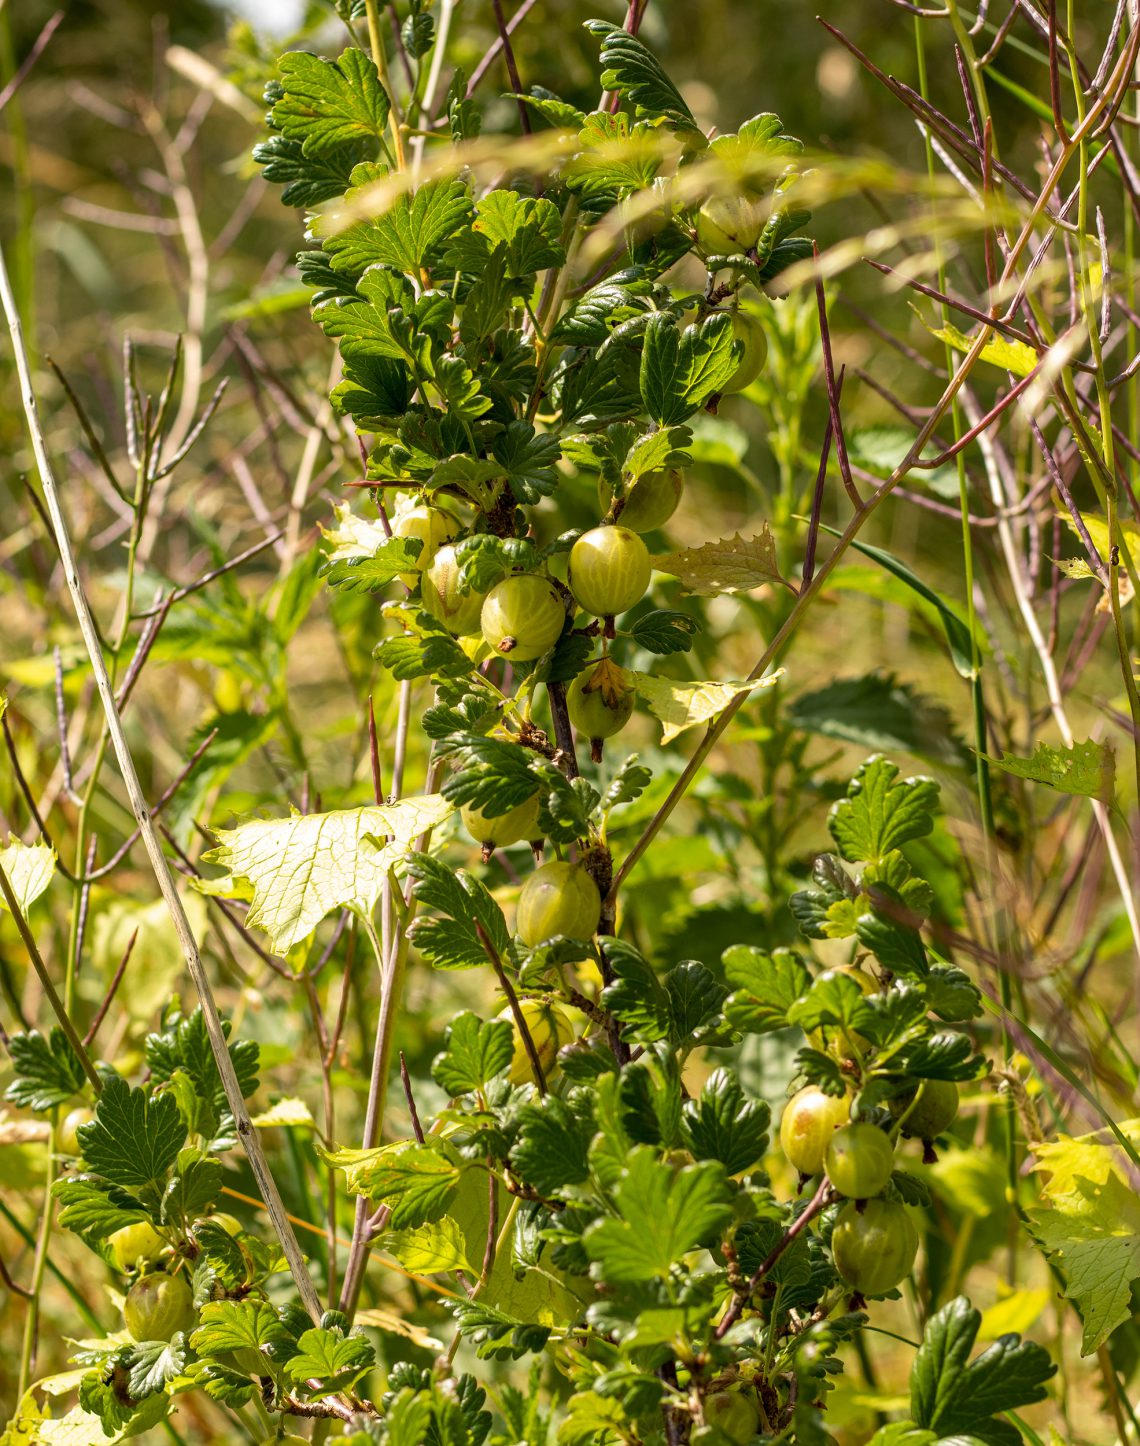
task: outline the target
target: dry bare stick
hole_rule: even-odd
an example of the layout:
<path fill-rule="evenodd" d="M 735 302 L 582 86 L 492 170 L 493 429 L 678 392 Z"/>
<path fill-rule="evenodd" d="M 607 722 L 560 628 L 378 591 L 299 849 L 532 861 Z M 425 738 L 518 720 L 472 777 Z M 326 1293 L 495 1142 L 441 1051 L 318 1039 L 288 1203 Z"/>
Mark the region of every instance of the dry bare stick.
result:
<path fill-rule="evenodd" d="M 9 327 L 25 415 L 50 519 L 68 587 L 106 717 L 107 726 L 127 795 L 162 896 L 169 912 L 198 997 L 230 1112 L 305 1308 L 318 1324 L 323 1309 L 244 1101 L 210 982 L 143 794 L 115 702 L 94 619 L 80 581 L 74 550 L 60 503 L 58 489 L 41 426 L 21 324 L 3 252 L 0 247 L 0 298 Z"/>

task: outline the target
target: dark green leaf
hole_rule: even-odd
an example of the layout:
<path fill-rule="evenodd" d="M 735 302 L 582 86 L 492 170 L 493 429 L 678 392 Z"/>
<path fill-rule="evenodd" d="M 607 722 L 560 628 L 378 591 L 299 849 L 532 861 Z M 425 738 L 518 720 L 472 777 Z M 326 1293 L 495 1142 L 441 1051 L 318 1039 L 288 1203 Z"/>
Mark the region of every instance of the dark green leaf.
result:
<path fill-rule="evenodd" d="M 5 1099 L 20 1108 L 43 1112 L 66 1102 L 82 1088 L 86 1078 L 82 1065 L 62 1029 L 54 1026 L 47 1037 L 36 1031 L 13 1034 L 8 1041 L 8 1050 L 15 1075 L 5 1094 Z"/>
<path fill-rule="evenodd" d="M 579 1184 L 587 1179 L 589 1171 L 588 1152 L 594 1129 L 592 1116 L 574 1111 L 564 1100 L 548 1095 L 542 1102 L 525 1106 L 518 1117 L 519 1136 L 511 1152 L 512 1167 L 518 1176 L 545 1197 L 555 1196 L 567 1187 Z"/>
<path fill-rule="evenodd" d="M 619 26 L 603 20 L 590 20 L 585 27 L 601 41 L 600 63 L 603 67 L 601 82 L 605 89 L 618 92 L 654 118 L 660 118 L 685 135 L 686 141 L 695 145 L 704 145 L 704 138 L 689 108 L 653 53 L 642 41 Z"/>
<path fill-rule="evenodd" d="M 1012 1334 L 1002 1336 L 972 1363 L 968 1361 L 981 1321 L 981 1314 L 961 1295 L 939 1310 L 928 1322 L 911 1370 L 911 1415 L 918 1425 L 936 1432 L 942 1438 L 990 1434 L 995 1424 L 990 1417 L 1042 1400 L 1046 1395 L 1045 1383 L 1055 1374 L 1057 1367 L 1043 1347 Z"/>
<path fill-rule="evenodd" d="M 630 636 L 638 645 L 655 654 L 664 655 L 680 652 L 689 652 L 692 648 L 694 635 L 700 631 L 700 624 L 687 613 L 670 610 L 654 610 L 638 616 L 628 631 Z"/>
<path fill-rule="evenodd" d="M 698 1099 L 685 1101 L 682 1111 L 682 1138 L 697 1160 L 719 1160 L 729 1175 L 738 1174 L 754 1166 L 762 1159 L 767 1147 L 770 1112 L 767 1104 L 746 1099 L 737 1077 L 728 1069 L 716 1069 L 706 1082 Z"/>
<path fill-rule="evenodd" d="M 133 1089 L 118 1076 L 107 1079 L 96 1106 L 93 1120 L 80 1126 L 78 1131 L 83 1157 L 90 1169 L 111 1183 L 133 1190 L 145 1190 L 162 1182 L 186 1140 L 187 1132 L 174 1098 L 169 1093 L 151 1099 L 143 1089 Z"/>
<path fill-rule="evenodd" d="M 800 957 L 788 950 L 777 950 L 770 954 L 752 946 L 734 945 L 722 955 L 726 980 L 733 991 L 725 1005 L 725 1016 L 731 1025 L 746 1032 L 760 1034 L 787 1027 L 789 1010 L 810 985 L 811 977 Z"/>
<path fill-rule="evenodd" d="M 445 1036 L 445 1049 L 432 1063 L 432 1077 L 451 1097 L 481 1089 L 486 1083 L 510 1064 L 513 1051 L 513 1032 L 510 1022 L 502 1020 L 483 1022 L 472 1012 L 464 1011 L 452 1021 Z"/>
<path fill-rule="evenodd" d="M 416 882 L 416 893 L 422 905 L 435 911 L 434 917 L 417 919 L 414 932 L 416 946 L 430 962 L 441 968 L 465 968 L 486 966 L 487 955 L 475 926 L 477 921 L 501 957 L 506 956 L 510 946 L 510 937 L 502 911 L 481 882 L 465 872 L 454 873 L 442 862 L 427 855 L 416 855 L 409 861 L 408 873 Z"/>
<path fill-rule="evenodd" d="M 719 312 L 708 316 L 699 326 L 692 324 L 679 333 L 672 316 L 662 315 L 652 318 L 646 330 L 640 372 L 642 398 L 649 415 L 663 426 L 670 426 L 683 421 L 712 396 L 722 391 L 735 371 L 739 352 L 731 318 L 727 313 Z"/>

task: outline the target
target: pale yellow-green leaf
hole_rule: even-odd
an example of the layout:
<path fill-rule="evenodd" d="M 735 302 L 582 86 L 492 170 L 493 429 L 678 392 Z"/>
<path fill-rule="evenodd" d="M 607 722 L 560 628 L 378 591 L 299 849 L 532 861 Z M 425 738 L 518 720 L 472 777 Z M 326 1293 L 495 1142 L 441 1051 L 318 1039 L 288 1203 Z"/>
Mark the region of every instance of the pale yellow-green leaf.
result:
<path fill-rule="evenodd" d="M 100 988 L 111 981 L 133 936 L 137 932 L 119 1002 L 127 1007 L 134 1020 L 147 1023 L 178 987 L 185 969 L 181 947 L 165 902 L 161 899 L 145 902 L 101 892 L 93 901 L 92 948 L 92 974 L 101 980 Z M 190 889 L 179 889 L 194 937 L 201 945 L 209 927 L 206 901 Z"/>
<path fill-rule="evenodd" d="M 774 540 L 766 521 L 760 533 L 745 541 L 738 532 L 733 537 L 710 542 L 698 547 L 653 557 L 654 569 L 678 577 L 687 593 L 706 596 L 746 592 L 768 583 L 784 583 L 777 566 Z"/>
<path fill-rule="evenodd" d="M 1116 1173 L 1123 1183 L 1128 1183 L 1128 1172 L 1124 1166 L 1122 1153 L 1107 1130 L 1078 1137 L 1059 1134 L 1055 1139 L 1037 1144 L 1033 1149 L 1036 1170 L 1048 1177 L 1041 1184 L 1042 1193 L 1051 1200 L 1078 1194 L 1078 1181 L 1085 1180 L 1097 1185 L 1106 1184 L 1110 1174 Z M 1124 1121 L 1119 1126 L 1122 1133 L 1134 1146 L 1140 1146 L 1140 1118 Z"/>
<path fill-rule="evenodd" d="M 28 845 L 10 836 L 7 846 L 0 849 L 0 864 L 10 883 L 22 912 L 26 913 L 29 907 L 49 886 L 56 866 L 55 849 L 43 843 Z M 7 910 L 7 905 L 4 896 L 0 893 L 0 910 Z"/>
<path fill-rule="evenodd" d="M 453 807 L 439 794 L 402 800 L 395 804 L 247 822 L 234 829 L 217 831 L 219 846 L 202 857 L 252 888 L 252 904 L 245 921 L 267 933 L 273 950 L 284 953 L 313 931 L 323 918 L 339 907 L 369 913 L 379 898 L 388 869 L 400 861 L 413 839 L 446 819 Z M 383 836 L 391 841 L 382 849 L 374 841 Z"/>
<path fill-rule="evenodd" d="M 738 696 L 758 688 L 770 687 L 784 674 L 782 669 L 761 679 L 741 682 L 701 682 L 679 681 L 655 675 L 635 672 L 629 674 L 639 695 L 645 699 L 651 711 L 663 724 L 662 742 L 666 744 L 687 728 L 708 721 L 716 716 Z"/>
<path fill-rule="evenodd" d="M 327 545 L 326 556 L 331 561 L 373 556 L 386 540 L 388 535 L 380 522 L 354 515 L 349 504 L 336 504 L 334 510 L 337 526 L 333 528 L 320 528 Z"/>
<path fill-rule="evenodd" d="M 15 1413 L 11 1418 L 0 1440 L 0 1446 L 33 1446 L 36 1441 L 41 1439 L 38 1434 L 41 1425 L 47 1418 L 36 1401 L 33 1392 L 29 1390 L 23 1396 Z"/>
<path fill-rule="evenodd" d="M 1056 565 L 1063 574 L 1073 580 L 1095 579 L 1097 575 L 1085 558 L 1072 558 L 1070 559 L 1056 559 Z"/>
<path fill-rule="evenodd" d="M 354 1318 L 355 1324 L 370 1327 L 385 1332 L 401 1336 L 421 1348 L 438 1351 L 444 1348 L 444 1343 L 432 1336 L 420 1326 L 395 1313 L 378 1308 L 356 1311 Z"/>
<path fill-rule="evenodd" d="M 1024 343 L 995 334 L 982 349 L 981 359 L 1017 376 L 1025 377 L 1038 365 L 1039 357 L 1035 349 Z M 976 340 L 952 325 L 948 324 L 940 329 L 928 328 L 933 336 L 959 351 L 968 352 Z"/>
<path fill-rule="evenodd" d="M 76 1406 L 62 1418 L 54 1419 L 46 1406 L 41 1409 L 33 1392 L 39 1388 L 50 1394 L 49 1386 L 56 1377 L 40 1382 L 23 1396 L 16 1413 L 10 1420 L 0 1440 L 0 1446 L 110 1446 L 109 1438 L 104 1434 L 99 1418 Z M 81 1377 L 85 1371 L 66 1373 L 70 1377 Z"/>
<path fill-rule="evenodd" d="M 1102 560 L 1107 564 L 1110 554 L 1110 543 L 1108 523 L 1105 517 L 1087 511 L 1082 513 L 1082 519 L 1089 536 Z M 1125 543 L 1134 562 L 1140 561 L 1140 523 L 1132 519 L 1120 518 L 1118 524 Z M 1057 515 L 1063 520 L 1073 534 L 1079 538 L 1073 519 L 1067 510 L 1060 510 Z M 1065 564 L 1060 564 L 1069 576 L 1083 575 L 1069 571 Z M 1122 562 L 1121 584 L 1122 591 L 1127 580 L 1123 572 Z"/>
<path fill-rule="evenodd" d="M 478 1274 L 467 1259 L 465 1241 L 459 1225 L 451 1216 L 444 1216 L 440 1221 L 415 1228 L 385 1233 L 378 1242 L 379 1247 L 389 1253 L 408 1271 L 415 1274 L 428 1275 L 462 1270 Z"/>
<path fill-rule="evenodd" d="M 315 1128 L 315 1122 L 308 1106 L 303 1099 L 287 1097 L 276 1101 L 269 1108 L 253 1117 L 252 1122 L 257 1128 L 290 1127 Z"/>
<path fill-rule="evenodd" d="M 1010 1333 L 1025 1335 L 1037 1321 L 1053 1299 L 1053 1292 L 1045 1288 L 1016 1290 L 996 1302 L 983 1312 L 977 1339 L 982 1342 L 996 1340 L 1003 1335 Z"/>

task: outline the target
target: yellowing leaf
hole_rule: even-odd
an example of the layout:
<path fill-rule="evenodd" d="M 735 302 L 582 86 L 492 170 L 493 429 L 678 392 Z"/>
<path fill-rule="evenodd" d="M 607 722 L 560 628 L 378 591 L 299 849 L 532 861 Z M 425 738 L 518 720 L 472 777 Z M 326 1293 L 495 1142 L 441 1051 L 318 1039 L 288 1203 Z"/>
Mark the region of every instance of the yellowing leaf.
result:
<path fill-rule="evenodd" d="M 406 1270 L 415 1274 L 428 1275 L 460 1270 L 478 1274 L 467 1260 L 464 1236 L 457 1221 L 449 1215 L 438 1221 L 415 1228 L 385 1233 L 378 1242 L 379 1247 L 391 1254 Z"/>
<path fill-rule="evenodd" d="M 300 1127 L 315 1128 L 315 1123 L 309 1107 L 302 1099 L 287 1097 L 277 1101 L 266 1110 L 253 1117 L 252 1122 L 257 1128 L 288 1127 Z"/>
<path fill-rule="evenodd" d="M 30 904 L 44 892 L 50 884 L 56 865 L 55 849 L 43 843 L 27 845 L 10 835 L 8 845 L 0 850 L 0 864 L 10 883 L 22 912 L 26 913 Z M 0 911 L 8 908 L 4 898 L 0 893 Z"/>
<path fill-rule="evenodd" d="M 369 1327 L 404 1337 L 421 1348 L 436 1351 L 444 1348 L 443 1342 L 431 1336 L 420 1326 L 395 1313 L 379 1308 L 357 1310 L 354 1318 L 355 1324 Z"/>
<path fill-rule="evenodd" d="M 395 804 L 247 822 L 234 829 L 215 831 L 220 845 L 203 856 L 204 860 L 226 869 L 231 879 L 252 886 L 252 904 L 246 922 L 265 931 L 274 950 L 283 953 L 310 934 L 327 914 L 340 907 L 369 913 L 379 898 L 389 868 L 399 862 L 412 840 L 448 817 L 453 806 L 439 794 L 401 800 Z M 382 848 L 377 840 L 390 839 Z"/>
<path fill-rule="evenodd" d="M 1132 1284 L 1140 1277 L 1140 1196 L 1112 1169 L 1103 1183 L 1078 1177 L 1075 1192 L 1055 1200 L 1051 1209 L 1027 1211 L 1029 1228 L 1066 1280 L 1065 1295 L 1075 1301 L 1083 1322 L 1082 1356 L 1095 1352 L 1119 1324 L 1130 1317 Z"/>
<path fill-rule="evenodd" d="M 1053 1292 L 1046 1288 L 1015 1290 L 983 1312 L 977 1339 L 981 1341 L 993 1341 L 1008 1333 L 1023 1335 L 1035 1324 L 1053 1298 Z"/>
<path fill-rule="evenodd" d="M 652 561 L 655 569 L 678 577 L 688 593 L 700 595 L 747 592 L 767 583 L 785 583 L 778 570 L 774 540 L 766 521 L 760 533 L 747 541 L 737 533 L 731 538 L 706 543 L 700 547 L 654 557 Z"/>
<path fill-rule="evenodd" d="M 687 728 L 709 720 L 721 712 L 736 697 L 753 689 L 770 687 L 784 674 L 782 669 L 761 679 L 739 682 L 697 682 L 679 681 L 646 673 L 628 673 L 639 694 L 645 699 L 651 711 L 663 724 L 662 742 L 666 744 Z"/>
<path fill-rule="evenodd" d="M 1112 1142 L 1107 1131 L 1076 1137 L 1059 1134 L 1055 1140 L 1034 1145 L 1035 1169 L 1048 1175 L 1048 1179 L 1042 1186 L 1042 1193 L 1052 1201 L 1077 1193 L 1079 1181 L 1086 1180 L 1096 1184 L 1105 1184 L 1110 1174 L 1116 1173 L 1124 1184 L 1128 1181 L 1120 1150 Z M 1123 1135 L 1134 1145 L 1140 1145 L 1140 1118 L 1122 1122 L 1119 1127 Z"/>
<path fill-rule="evenodd" d="M 1022 378 L 1029 375 L 1038 364 L 1039 358 L 1034 348 L 1021 342 L 994 335 L 981 351 L 981 359 Z M 959 351 L 968 352 L 976 339 L 967 335 L 952 325 L 948 324 L 940 329 L 928 328 L 933 336 Z"/>
<path fill-rule="evenodd" d="M 338 525 L 332 529 L 320 528 L 324 538 L 330 547 L 326 554 L 329 561 L 373 556 L 388 538 L 382 523 L 354 515 L 349 504 L 336 504 L 333 511 Z"/>

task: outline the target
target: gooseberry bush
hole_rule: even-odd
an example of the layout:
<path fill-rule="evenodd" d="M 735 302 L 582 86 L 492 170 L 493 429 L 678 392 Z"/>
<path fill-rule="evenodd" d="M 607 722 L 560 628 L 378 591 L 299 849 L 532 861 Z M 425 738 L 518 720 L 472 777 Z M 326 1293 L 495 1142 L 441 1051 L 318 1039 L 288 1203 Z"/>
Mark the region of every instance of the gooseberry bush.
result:
<path fill-rule="evenodd" d="M 266 1066 L 238 1021 L 219 1021 L 213 999 L 164 1009 L 137 1057 L 95 1058 L 63 1003 L 56 1028 L 12 1032 L 10 1106 L 49 1121 L 55 1219 L 106 1266 L 118 1315 L 71 1350 L 74 1440 L 123 1440 L 197 1421 L 201 1439 L 433 1446 L 739 1446 L 759 1440 L 822 1446 L 852 1370 L 877 1391 L 867 1342 L 886 1332 L 907 1349 L 897 1391 L 875 1398 L 874 1446 L 1041 1442 L 1020 1412 L 1048 1396 L 1058 1361 L 1016 1329 L 982 1332 L 983 1314 L 957 1288 L 966 1262 L 945 1263 L 947 1216 L 964 1208 L 937 1170 L 941 1151 L 965 1158 L 974 1118 L 1006 1142 L 1005 1204 L 1016 1236 L 1021 1167 L 1014 1130 L 1041 1144 L 1032 1092 L 1014 1064 L 1003 1000 L 947 925 L 946 880 L 966 874 L 936 784 L 877 752 L 818 792 L 830 808 L 774 927 L 708 939 L 703 959 L 659 952 L 624 907 L 629 880 L 652 871 L 677 806 L 700 795 L 702 766 L 735 718 L 769 744 L 782 648 L 811 596 L 812 572 L 788 582 L 792 514 L 729 538 L 691 536 L 702 511 L 695 462 L 733 444 L 721 402 L 743 393 L 779 418 L 778 391 L 823 367 L 830 439 L 840 423 L 823 283 L 812 269 L 810 166 L 775 114 L 757 114 L 710 140 L 640 31 L 636 0 L 624 27 L 593 19 L 599 103 L 587 112 L 543 87 L 513 88 L 523 139 L 486 135 L 463 69 L 454 68 L 435 127 L 422 88 L 444 36 L 423 0 L 391 7 L 411 85 L 394 82 L 378 5 L 341 2 L 335 8 L 356 43 L 329 57 L 292 49 L 277 63 L 255 161 L 295 214 L 316 347 L 336 360 L 328 406 L 356 448 L 348 490 L 258 626 L 276 649 L 320 589 L 370 649 L 376 687 L 399 697 L 390 731 L 369 715 L 372 801 L 214 823 L 194 887 L 222 909 L 244 908 L 242 931 L 286 984 L 303 980 L 327 1083 L 323 1127 L 305 1101 L 285 1096 L 249 1118 Z M 350 952 L 334 1026 L 314 984 L 346 938 L 365 956 L 376 1030 L 359 1063 L 360 1129 L 335 1114 L 329 1082 L 357 974 Z M 1074 1239 L 1092 1252 L 1104 1239 L 1040 1210 L 1030 1222 L 1059 1287 L 1076 1299 L 1091 1351 L 1131 1309 L 1066 1280 Z M 773 601 L 749 672 L 707 636 L 713 605 L 763 589 Z M 964 677 L 974 678 L 979 635 L 889 554 L 863 549 L 891 581 L 921 598 Z M 19 925 L 52 876 L 51 846 L 12 844 L 0 853 L 6 906 Z M 28 1389 L 5 1442 L 48 1440 L 50 1415 Z M 258 1175 L 258 1132 L 288 1136 L 287 1187 Z M 245 1150 L 270 1218 L 230 1210 L 259 1203 L 235 1187 Z M 813 788 L 812 769 L 784 734 L 795 790 Z M 140 525 L 166 404 L 140 470 Z M 379 1270 L 408 1283 L 397 1306 L 372 1290 Z M 672 745 L 694 727 L 703 739 L 681 767 Z M 403 1053 L 427 1048 L 430 1077 L 412 1077 Z M 651 723 L 661 741 L 634 753 L 624 740 Z M 766 1064 L 779 1050 L 789 1064 L 774 1089 Z"/>

